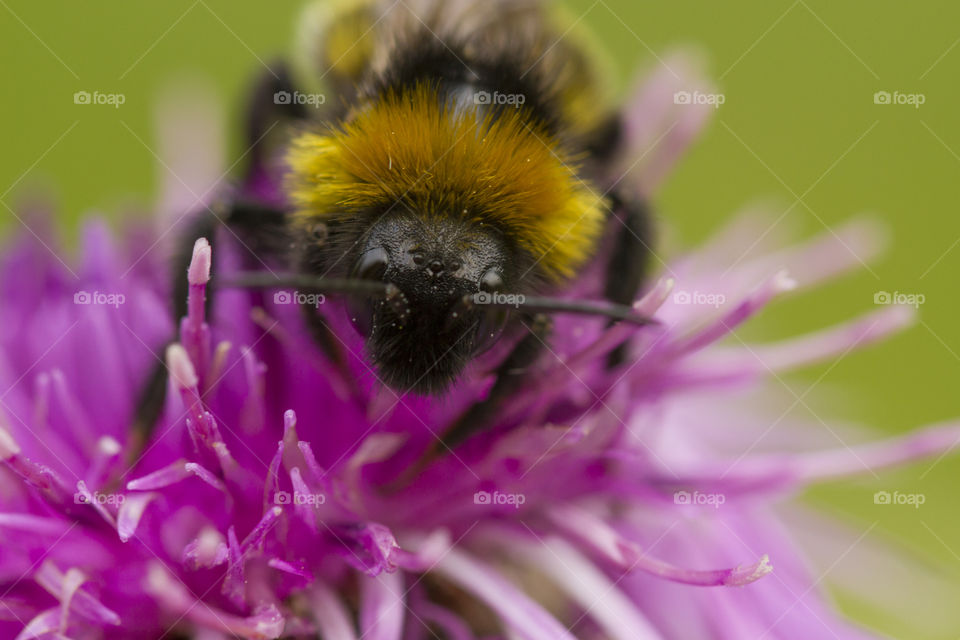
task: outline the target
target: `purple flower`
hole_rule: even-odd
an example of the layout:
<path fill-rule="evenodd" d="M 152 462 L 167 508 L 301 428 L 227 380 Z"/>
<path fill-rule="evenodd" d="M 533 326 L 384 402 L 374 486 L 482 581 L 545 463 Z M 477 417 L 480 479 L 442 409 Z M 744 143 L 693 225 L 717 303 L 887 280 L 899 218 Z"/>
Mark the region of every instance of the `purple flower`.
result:
<path fill-rule="evenodd" d="M 663 275 L 635 306 L 661 323 L 643 328 L 582 317 L 559 317 L 549 351 L 502 408 L 492 429 L 445 454 L 412 479 L 405 474 L 448 423 L 488 390 L 490 363 L 503 356 L 502 348 L 477 361 L 457 389 L 441 399 L 397 395 L 380 385 L 336 300 L 323 302 L 347 359 L 348 372 L 328 362 L 303 331 L 296 305 L 260 292 L 219 290 L 213 318 L 205 317 L 204 300 L 211 275 L 236 270 L 244 248 L 219 237 L 215 256 L 204 238 L 197 241 L 189 274 L 189 310 L 165 356 L 171 390 L 161 421 L 145 444 L 130 430 L 136 397 L 173 330 L 166 311 L 170 292 L 150 238 L 131 232 L 118 243 L 98 222 L 88 225 L 76 273 L 53 257 L 49 236 L 23 236 L 0 263 L 0 632 L 3 638 L 316 637 L 335 639 L 455 638 L 591 639 L 868 637 L 832 612 L 773 505 L 810 483 L 861 473 L 947 450 L 960 434 L 956 425 L 927 429 L 887 443 L 825 449 L 805 440 L 802 424 L 779 425 L 776 448 L 755 449 L 772 424 L 761 408 L 764 391 L 780 372 L 846 352 L 907 325 L 911 315 L 895 306 L 829 330 L 773 344 L 747 344 L 736 335 L 739 327 L 778 296 L 844 272 L 874 250 L 872 227 L 860 222 L 800 246 L 756 252 L 723 274 L 724 256 L 747 249 L 754 237 L 747 219 L 712 244 L 664 266 Z M 663 73 L 652 78 L 634 98 L 622 168 L 644 190 L 653 189 L 704 119 L 704 108 L 671 102 L 679 81 Z M 600 274 L 589 268 L 571 289 L 578 296 L 596 296 Z M 605 355 L 631 337 L 628 365 L 608 371 Z"/>

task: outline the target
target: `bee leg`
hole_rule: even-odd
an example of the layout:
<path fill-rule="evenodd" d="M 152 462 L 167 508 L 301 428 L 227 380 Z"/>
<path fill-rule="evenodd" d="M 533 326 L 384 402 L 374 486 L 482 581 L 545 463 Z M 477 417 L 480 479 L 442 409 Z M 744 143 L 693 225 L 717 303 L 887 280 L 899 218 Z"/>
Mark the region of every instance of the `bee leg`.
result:
<path fill-rule="evenodd" d="M 633 303 L 643 283 L 652 240 L 651 218 L 648 203 L 641 198 L 630 198 L 615 190 L 609 196 L 612 201 L 612 217 L 617 219 L 611 222 L 622 225 L 616 236 L 606 271 L 604 296 L 613 303 L 629 306 Z M 603 121 L 592 133 L 587 147 L 592 157 L 601 164 L 608 162 L 620 151 L 623 135 L 623 124 L 621 115 L 615 114 Z M 608 367 L 613 368 L 623 363 L 627 355 L 627 344 L 623 343 L 609 353 L 607 360 Z"/>
<path fill-rule="evenodd" d="M 433 443 L 423 454 L 385 488 L 388 493 L 394 492 L 410 483 L 431 463 L 453 449 L 480 430 L 490 426 L 498 409 L 518 385 L 529 368 L 541 353 L 552 329 L 552 320 L 545 314 L 534 315 L 529 324 L 523 323 L 529 333 L 518 342 L 495 371 L 495 382 L 486 398 L 475 403 L 463 412 Z"/>
<path fill-rule="evenodd" d="M 168 373 L 165 361 L 165 352 L 172 340 L 163 344 L 155 355 L 156 361 L 138 393 L 134 407 L 128 450 L 128 462 L 133 465 L 148 442 L 163 411 L 166 402 Z M 193 240 L 202 237 L 212 240 L 216 227 L 216 217 L 205 213 L 195 215 L 185 232 L 180 235 L 182 239 L 172 259 L 173 326 L 187 313 L 187 300 L 189 285 L 186 276 L 192 256 Z M 208 295 L 205 302 L 206 310 L 209 315 L 213 296 Z"/>
<path fill-rule="evenodd" d="M 127 461 L 130 466 L 135 466 L 148 441 L 163 411 L 166 400 L 167 388 L 167 369 L 164 362 L 157 362 L 152 368 L 149 375 L 140 388 L 135 405 L 127 450 Z"/>
<path fill-rule="evenodd" d="M 623 131 L 622 120 L 620 114 L 615 114 L 602 121 L 591 133 L 586 143 L 586 149 L 591 158 L 596 162 L 603 163 L 610 161 L 619 150 L 621 145 Z"/>
<path fill-rule="evenodd" d="M 303 319 L 312 340 L 320 348 L 324 355 L 339 373 L 349 392 L 355 397 L 361 397 L 361 391 L 356 379 L 348 365 L 348 359 L 344 347 L 324 316 L 308 305 L 301 306 Z"/>
<path fill-rule="evenodd" d="M 611 257 L 607 265 L 604 289 L 604 296 L 612 302 L 628 306 L 632 305 L 643 283 L 650 251 L 651 241 L 650 214 L 648 204 L 642 200 L 628 200 L 616 193 L 611 194 L 613 216 L 618 219 L 613 223 L 622 225 L 615 238 Z M 608 354 L 607 367 L 612 368 L 624 363 L 627 355 L 627 343 L 623 343 Z"/>
<path fill-rule="evenodd" d="M 488 395 L 485 399 L 476 403 L 464 412 L 442 436 L 443 444 L 452 449 L 480 430 L 490 425 L 495 414 L 504 401 L 519 384 L 528 369 L 540 355 L 552 329 L 552 321 L 546 314 L 536 314 L 529 324 L 523 322 L 529 333 L 517 343 L 495 372 L 495 382 Z"/>
<path fill-rule="evenodd" d="M 187 313 L 187 303 L 189 284 L 186 276 L 193 254 L 193 245 L 195 240 L 202 237 L 214 244 L 217 229 L 222 225 L 229 226 L 234 233 L 259 257 L 273 250 L 271 243 L 282 243 L 272 232 L 280 233 L 283 213 L 274 209 L 254 203 L 236 201 L 223 205 L 220 211 L 209 210 L 197 213 L 190 222 L 188 228 L 179 236 L 182 240 L 172 260 L 173 296 L 173 319 L 175 326 Z M 156 356 L 156 362 L 141 388 L 134 408 L 131 431 L 131 456 L 137 456 L 151 436 L 165 405 L 167 389 L 167 372 L 164 357 L 169 342 L 163 345 Z M 205 304 L 208 318 L 211 312 L 214 299 L 215 280 L 208 285 Z M 254 241 L 258 236 L 273 238 L 269 241 Z"/>
<path fill-rule="evenodd" d="M 181 236 L 183 241 L 173 259 L 173 316 L 175 325 L 187 312 L 187 300 L 189 284 L 185 276 L 192 257 L 193 241 L 203 236 L 213 245 L 216 230 L 221 223 L 228 226 L 255 255 L 273 254 L 284 241 L 283 234 L 283 213 L 272 208 L 252 203 L 236 201 L 225 205 L 222 212 L 207 211 L 196 214 L 189 227 Z M 294 100 L 280 100 L 276 97 L 284 92 L 292 96 L 294 89 L 287 66 L 281 62 L 275 64 L 257 80 L 249 100 L 246 122 L 246 135 L 250 155 L 246 177 L 253 180 L 265 161 L 268 134 L 282 121 L 307 118 L 306 107 Z M 134 445 L 130 448 L 132 455 L 138 455 L 149 438 L 164 408 L 167 388 L 167 373 L 162 350 L 156 364 L 142 387 L 134 409 L 131 436 Z M 208 317 L 212 308 L 215 285 L 212 281 L 207 290 L 206 308 Z"/>

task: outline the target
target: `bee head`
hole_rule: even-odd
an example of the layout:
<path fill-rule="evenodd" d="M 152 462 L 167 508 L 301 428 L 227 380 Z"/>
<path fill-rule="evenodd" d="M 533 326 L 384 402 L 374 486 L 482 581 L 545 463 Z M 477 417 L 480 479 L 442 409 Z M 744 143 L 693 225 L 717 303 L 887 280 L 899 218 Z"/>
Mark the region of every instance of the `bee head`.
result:
<path fill-rule="evenodd" d="M 481 292 L 512 292 L 514 285 L 514 267 L 507 242 L 496 228 L 465 218 L 446 216 L 427 217 L 410 213 L 386 215 L 373 223 L 361 242 L 353 267 L 353 276 L 393 284 L 397 290 L 386 299 L 359 299 L 349 309 L 352 324 L 367 338 L 367 348 L 383 382 L 393 388 L 424 393 L 440 393 L 455 380 L 472 357 L 495 342 L 507 321 L 503 310 L 485 309 L 482 304 L 465 304 L 464 300 Z"/>

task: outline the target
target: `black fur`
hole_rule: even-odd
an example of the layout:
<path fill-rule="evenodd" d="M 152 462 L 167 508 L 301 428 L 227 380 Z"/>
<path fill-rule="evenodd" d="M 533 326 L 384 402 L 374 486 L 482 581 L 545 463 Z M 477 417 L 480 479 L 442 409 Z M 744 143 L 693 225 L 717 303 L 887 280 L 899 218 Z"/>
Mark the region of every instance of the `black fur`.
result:
<path fill-rule="evenodd" d="M 453 40 L 442 41 L 425 29 L 398 45 L 398 53 L 392 58 L 390 66 L 383 72 L 366 78 L 362 85 L 362 97 L 372 100 L 391 92 L 398 92 L 424 82 L 434 83 L 440 91 L 440 97 L 444 102 L 452 98 L 451 94 L 465 92 L 469 101 L 482 92 L 524 96 L 523 107 L 530 117 L 531 123 L 537 125 L 550 135 L 562 134 L 563 124 L 551 84 L 542 78 L 537 68 L 523 62 L 528 58 L 523 51 L 476 51 L 472 56 L 467 54 L 465 46 Z M 516 108 L 510 104 L 477 104 L 496 113 Z"/>

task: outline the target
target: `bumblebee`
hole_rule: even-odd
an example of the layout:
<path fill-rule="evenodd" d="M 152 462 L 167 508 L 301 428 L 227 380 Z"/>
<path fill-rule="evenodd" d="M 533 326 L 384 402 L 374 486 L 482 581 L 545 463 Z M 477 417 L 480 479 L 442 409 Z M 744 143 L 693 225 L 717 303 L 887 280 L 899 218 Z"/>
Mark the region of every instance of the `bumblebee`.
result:
<path fill-rule="evenodd" d="M 255 255 L 251 265 L 277 259 L 290 271 L 280 276 L 268 272 L 234 274 L 212 285 L 275 288 L 292 285 L 345 296 L 350 319 L 365 338 L 366 355 L 382 383 L 402 392 L 439 395 L 453 385 L 473 358 L 507 333 L 515 343 L 496 368 L 496 382 L 487 399 L 447 435 L 452 442 L 471 433 L 543 350 L 554 312 L 590 313 L 643 324 L 629 306 L 640 288 L 649 244 L 649 216 L 645 204 L 618 191 L 607 167 L 620 141 L 620 118 L 603 97 L 607 86 L 589 42 L 567 28 L 553 4 L 544 0 L 354 0 L 312 4 L 301 24 L 300 57 L 291 65 L 274 65 L 255 87 L 247 129 L 251 163 L 236 193 L 188 234 L 213 236 L 212 224 L 225 224 Z M 603 302 L 560 299 L 566 284 L 596 260 L 607 273 Z M 319 344 L 335 360 L 342 357 L 325 316 L 310 306 L 303 314 Z M 622 348 L 609 357 L 612 366 L 624 357 Z M 609 251 L 597 255 L 602 236 Z M 276 193 L 262 184 L 281 184 Z"/>

